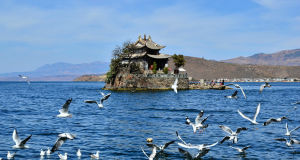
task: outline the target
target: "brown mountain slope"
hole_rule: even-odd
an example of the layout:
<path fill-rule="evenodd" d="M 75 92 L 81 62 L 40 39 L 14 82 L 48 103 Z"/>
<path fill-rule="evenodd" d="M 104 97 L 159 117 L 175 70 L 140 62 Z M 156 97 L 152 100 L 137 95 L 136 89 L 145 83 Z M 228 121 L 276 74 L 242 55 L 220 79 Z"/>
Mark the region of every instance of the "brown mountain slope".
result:
<path fill-rule="evenodd" d="M 292 50 L 285 50 L 271 54 L 266 54 L 262 53 L 247 57 L 239 57 L 227 60 L 222 61 L 224 62 L 230 63 L 245 64 L 250 64 L 269 65 L 275 65 L 294 66 L 300 66 L 300 49 L 296 49 Z"/>
<path fill-rule="evenodd" d="M 188 75 L 196 79 L 205 79 L 209 80 L 219 78 L 231 78 L 229 79 L 236 78 L 283 78 L 287 77 L 296 78 L 300 78 L 300 66 L 274 66 L 252 65 L 248 65 L 234 64 L 214 61 L 210 60 L 206 60 L 202 58 L 197 58 L 193 57 L 185 56 L 186 64 L 184 67 L 187 71 Z M 169 62 L 169 67 L 174 68 L 174 64 L 172 58 Z"/>

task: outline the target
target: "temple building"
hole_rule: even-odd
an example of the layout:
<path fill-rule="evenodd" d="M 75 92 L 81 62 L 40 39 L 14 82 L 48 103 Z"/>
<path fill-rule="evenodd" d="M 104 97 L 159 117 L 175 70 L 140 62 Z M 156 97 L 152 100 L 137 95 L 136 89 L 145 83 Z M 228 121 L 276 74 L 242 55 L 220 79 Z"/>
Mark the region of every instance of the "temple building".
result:
<path fill-rule="evenodd" d="M 134 46 L 134 54 L 131 55 L 130 60 L 129 60 L 128 56 L 127 58 L 123 58 L 122 63 L 123 64 L 127 64 L 130 62 L 128 61 L 138 64 L 141 70 L 145 71 L 147 70 L 151 70 L 153 66 L 153 63 L 156 62 L 157 66 L 157 70 L 163 70 L 164 67 L 168 67 L 168 61 L 169 55 L 160 53 L 160 49 L 165 48 L 165 46 L 160 45 L 152 41 L 150 34 L 147 39 L 145 34 L 143 39 L 140 35 L 137 41 L 133 44 Z"/>

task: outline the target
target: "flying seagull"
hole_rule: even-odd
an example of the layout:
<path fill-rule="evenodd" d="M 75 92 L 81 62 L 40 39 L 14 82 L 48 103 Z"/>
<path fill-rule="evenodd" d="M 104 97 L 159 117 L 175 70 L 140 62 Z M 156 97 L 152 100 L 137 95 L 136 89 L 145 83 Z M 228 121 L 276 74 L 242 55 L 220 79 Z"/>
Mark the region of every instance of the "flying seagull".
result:
<path fill-rule="evenodd" d="M 240 153 L 245 153 L 245 149 L 246 150 L 250 147 L 252 146 L 248 146 L 241 148 L 230 146 L 231 148 L 235 149 Z"/>
<path fill-rule="evenodd" d="M 72 102 L 72 98 L 68 99 L 62 107 L 63 108 L 59 110 L 60 114 L 56 116 L 61 118 L 64 117 L 73 117 L 71 116 L 73 115 L 68 112 L 70 103 Z"/>
<path fill-rule="evenodd" d="M 68 133 L 61 133 L 63 134 L 59 134 L 58 137 L 59 137 L 54 145 L 51 150 L 51 153 L 53 153 L 57 150 L 58 150 L 60 146 L 62 146 L 63 143 L 68 139 L 73 140 L 75 137 L 75 135 Z"/>
<path fill-rule="evenodd" d="M 218 144 L 218 142 L 216 142 L 210 145 L 205 144 L 195 145 L 187 144 L 187 145 L 182 143 L 178 143 L 178 145 L 185 148 L 194 149 L 198 149 L 200 151 L 207 150 L 208 148 L 208 150 L 212 147 Z"/>
<path fill-rule="evenodd" d="M 103 102 L 109 98 L 111 94 L 111 93 L 106 94 L 106 95 L 102 92 L 100 92 L 103 97 L 100 99 L 99 104 L 97 101 L 93 100 L 86 100 L 83 102 L 88 103 L 96 103 L 97 104 L 99 108 L 103 108 L 104 106 L 103 107 Z"/>
<path fill-rule="evenodd" d="M 165 151 L 163 150 L 169 146 L 169 145 L 174 143 L 176 141 L 171 141 L 169 142 L 168 142 L 163 145 L 158 146 L 154 144 L 148 144 L 146 145 L 153 148 L 154 147 L 155 147 L 162 152 Z"/>
<path fill-rule="evenodd" d="M 263 126 L 266 126 L 273 122 L 280 122 L 284 119 L 288 119 L 287 118 L 283 116 L 284 117 L 276 118 L 278 119 L 272 118 L 268 119 L 267 121 L 263 123 Z"/>
<path fill-rule="evenodd" d="M 7 154 L 7 159 L 14 159 L 14 156 L 17 154 L 15 152 L 11 154 L 9 150 Z"/>
<path fill-rule="evenodd" d="M 290 147 L 294 144 L 300 144 L 300 141 L 299 141 L 295 139 L 291 139 L 289 140 L 285 138 L 277 138 L 274 140 L 281 141 L 285 141 L 287 146 Z"/>
<path fill-rule="evenodd" d="M 300 126 L 297 127 L 290 131 L 289 132 L 288 125 L 286 122 L 286 134 L 285 135 L 290 137 L 292 132 L 299 129 L 300 127 Z"/>
<path fill-rule="evenodd" d="M 90 155 L 92 159 L 99 159 L 99 155 L 100 151 L 96 151 L 96 154 L 92 154 Z"/>
<path fill-rule="evenodd" d="M 15 142 L 15 146 L 14 144 L 13 148 L 27 148 L 29 147 L 25 146 L 26 142 L 30 139 L 32 135 L 29 136 L 25 139 L 21 141 L 19 137 L 16 129 L 15 128 L 12 135 L 13 141 Z"/>
<path fill-rule="evenodd" d="M 30 84 L 30 81 L 28 77 L 26 76 L 18 75 L 19 77 L 23 79 L 29 84 Z"/>
<path fill-rule="evenodd" d="M 228 84 L 225 86 L 229 86 L 232 85 L 236 87 L 234 88 L 239 88 L 242 92 L 242 93 L 246 100 L 246 98 L 247 98 L 245 93 L 243 89 L 240 85 L 231 83 L 232 84 Z"/>
<path fill-rule="evenodd" d="M 230 96 L 224 96 L 227 98 L 233 99 L 232 98 L 236 99 L 237 97 L 237 95 L 238 91 L 236 91 Z"/>
<path fill-rule="evenodd" d="M 187 159 L 190 160 L 197 160 L 206 155 L 209 151 L 209 149 L 204 149 L 206 150 L 201 151 L 196 155 L 193 157 L 189 152 L 184 150 L 180 148 L 178 148 L 179 152 L 186 156 Z"/>
<path fill-rule="evenodd" d="M 201 133 L 201 131 L 200 129 L 202 129 L 204 130 L 202 130 L 203 132 L 206 127 L 207 129 L 208 125 L 207 124 L 205 125 L 203 124 L 207 119 L 209 116 L 208 116 L 202 120 L 201 119 L 204 113 L 204 112 L 202 109 L 195 119 L 195 123 L 192 123 L 190 119 L 187 117 L 186 118 L 186 124 L 191 125 L 193 129 L 193 131 L 195 134 L 198 128 Z"/>
<path fill-rule="evenodd" d="M 155 147 L 152 148 L 152 153 L 148 156 L 145 152 L 143 148 L 141 146 L 141 149 L 142 151 L 149 160 L 153 160 L 155 158 L 157 150 L 157 148 Z"/>
<path fill-rule="evenodd" d="M 215 143 L 210 145 L 204 144 L 197 145 L 193 145 L 189 143 L 187 143 L 184 141 L 183 140 L 180 136 L 176 130 L 176 133 L 177 137 L 184 143 L 176 143 L 180 146 L 186 148 L 195 149 L 199 149 L 197 150 L 201 151 L 209 149 L 207 150 L 211 149 L 209 148 L 214 146 L 219 143 L 217 142 Z"/>
<path fill-rule="evenodd" d="M 219 125 L 220 128 L 227 133 L 231 135 L 229 136 L 225 136 L 221 142 L 220 141 L 221 145 L 225 140 L 233 140 L 233 143 L 237 143 L 238 139 L 238 135 L 242 130 L 246 130 L 248 129 L 244 127 L 238 128 L 237 128 L 235 132 L 233 131 L 228 127 L 223 125 Z"/>
<path fill-rule="evenodd" d="M 238 110 L 238 112 L 244 119 L 248 120 L 253 124 L 258 124 L 256 121 L 256 119 L 260 111 L 260 105 L 261 107 L 260 103 L 259 103 L 256 109 L 256 112 L 253 119 L 251 119 L 243 114 L 243 113 Z"/>
<path fill-rule="evenodd" d="M 177 93 L 178 83 L 178 78 L 176 78 L 173 85 L 170 87 L 175 91 L 173 92 Z"/>
<path fill-rule="evenodd" d="M 59 153 L 58 152 L 58 157 L 59 155 L 60 160 L 67 160 L 67 153 L 66 153 L 63 155 Z"/>
<path fill-rule="evenodd" d="M 269 87 L 270 89 L 271 85 L 267 82 L 264 82 L 266 83 L 261 85 L 259 90 L 261 94 L 261 92 L 262 92 L 264 88 Z"/>

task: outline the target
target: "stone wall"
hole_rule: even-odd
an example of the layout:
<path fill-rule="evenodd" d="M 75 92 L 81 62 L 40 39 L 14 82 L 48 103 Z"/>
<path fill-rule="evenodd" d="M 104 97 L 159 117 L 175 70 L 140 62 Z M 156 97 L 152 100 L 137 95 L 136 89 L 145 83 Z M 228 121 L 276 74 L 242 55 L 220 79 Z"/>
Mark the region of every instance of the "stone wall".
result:
<path fill-rule="evenodd" d="M 147 75 L 143 74 L 137 74 L 119 73 L 116 78 L 114 85 L 108 84 L 105 85 L 104 89 L 113 90 L 166 90 L 171 89 L 171 86 L 174 82 L 177 76 L 178 80 L 178 89 L 189 89 L 189 81 L 186 75 L 163 74 L 160 75 L 158 74 Z"/>

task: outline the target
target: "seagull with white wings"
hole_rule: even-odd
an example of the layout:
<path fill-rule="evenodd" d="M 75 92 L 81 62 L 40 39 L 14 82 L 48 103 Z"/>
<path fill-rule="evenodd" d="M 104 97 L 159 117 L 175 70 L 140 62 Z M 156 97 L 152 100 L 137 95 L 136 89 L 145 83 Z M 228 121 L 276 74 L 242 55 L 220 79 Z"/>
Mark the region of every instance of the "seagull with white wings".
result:
<path fill-rule="evenodd" d="M 232 84 L 228 84 L 225 86 L 229 86 L 232 85 L 236 87 L 234 88 L 239 88 L 242 92 L 242 93 L 246 100 L 246 98 L 247 98 L 245 93 L 243 89 L 240 85 L 231 83 Z"/>
<path fill-rule="evenodd" d="M 267 120 L 267 121 L 263 123 L 263 126 L 266 126 L 273 122 L 280 122 L 284 119 L 288 119 L 284 116 L 283 117 L 277 118 L 271 118 Z"/>
<path fill-rule="evenodd" d="M 61 147 L 65 142 L 65 141 L 69 139 L 69 140 L 73 140 L 75 137 L 76 136 L 70 133 L 61 133 L 63 134 L 59 134 L 58 137 L 59 137 L 55 143 L 51 150 L 51 153 L 53 153 Z"/>
<path fill-rule="evenodd" d="M 285 144 L 289 147 L 290 147 L 294 144 L 300 144 L 300 141 L 299 141 L 295 139 L 291 139 L 289 140 L 285 138 L 277 138 L 274 140 L 281 141 L 285 141 L 286 143 Z"/>
<path fill-rule="evenodd" d="M 246 154 L 245 153 L 245 151 L 250 147 L 252 146 L 248 146 L 241 148 L 230 146 L 231 148 L 235 149 L 240 153 Z"/>
<path fill-rule="evenodd" d="M 208 116 L 202 120 L 201 119 L 204 113 L 204 112 L 202 109 L 195 119 L 195 123 L 192 123 L 190 119 L 188 118 L 190 117 L 186 117 L 186 124 L 190 125 L 191 127 L 192 125 L 193 131 L 195 134 L 196 132 L 199 128 L 200 133 L 202 132 L 200 131 L 204 131 L 204 129 L 208 127 L 208 124 L 203 125 L 205 124 L 203 124 L 207 119 L 210 116 Z M 200 130 L 201 128 L 202 130 Z"/>
<path fill-rule="evenodd" d="M 261 92 L 262 92 L 264 88 L 269 87 L 270 89 L 271 85 L 267 82 L 265 82 L 265 83 L 261 85 L 259 90 L 261 94 Z"/>
<path fill-rule="evenodd" d="M 178 83 L 178 78 L 176 78 L 172 86 L 170 87 L 175 91 L 173 92 L 177 93 Z"/>
<path fill-rule="evenodd" d="M 256 119 L 260 111 L 260 105 L 261 107 L 260 103 L 259 103 L 256 109 L 256 112 L 253 118 L 254 119 L 251 119 L 243 114 L 243 113 L 238 110 L 238 112 L 244 119 L 248 120 L 253 124 L 258 124 L 258 121 L 257 123 Z"/>
<path fill-rule="evenodd" d="M 291 130 L 288 129 L 288 125 L 286 122 L 286 131 L 285 135 L 290 137 L 292 132 L 294 132 L 294 131 L 299 129 L 300 127 L 300 126 L 297 127 Z"/>
<path fill-rule="evenodd" d="M 157 152 L 157 148 L 156 147 L 152 147 L 152 153 L 148 156 L 142 147 L 141 148 L 141 149 L 144 154 L 149 160 L 153 160 L 155 157 Z"/>
<path fill-rule="evenodd" d="M 218 142 L 216 142 L 210 145 L 204 144 L 197 145 L 193 145 L 189 143 L 186 143 L 181 137 L 177 131 L 176 132 L 177 137 L 184 143 L 178 143 L 179 146 L 186 148 L 192 149 L 196 149 L 200 151 L 207 150 L 208 150 L 212 147 L 218 144 Z"/>
<path fill-rule="evenodd" d="M 72 101 L 72 98 L 68 99 L 62 107 L 63 108 L 59 110 L 60 114 L 56 116 L 61 118 L 66 117 L 72 117 L 72 114 L 69 113 L 69 106 Z"/>
<path fill-rule="evenodd" d="M 103 107 L 103 102 L 109 98 L 111 94 L 112 93 L 105 94 L 102 92 L 100 92 L 103 97 L 101 98 L 99 102 L 98 102 L 94 100 L 86 100 L 83 102 L 88 103 L 93 103 L 97 104 L 99 108 L 103 108 L 104 106 Z"/>
<path fill-rule="evenodd" d="M 30 139 L 32 135 L 28 136 L 26 139 L 22 140 L 20 139 L 16 129 L 15 128 L 12 135 L 13 141 L 15 142 L 15 146 L 14 144 L 13 148 L 28 148 L 28 146 L 25 146 L 26 142 Z"/>
<path fill-rule="evenodd" d="M 30 81 L 28 77 L 27 76 L 19 75 L 18 76 L 23 79 L 29 84 L 30 84 Z"/>
<path fill-rule="evenodd" d="M 223 125 L 219 125 L 220 128 L 227 133 L 231 135 L 229 136 L 225 136 L 221 142 L 220 140 L 221 145 L 225 140 L 233 140 L 233 143 L 237 143 L 238 139 L 238 134 L 243 130 L 247 130 L 247 128 L 243 127 L 237 128 L 235 132 L 233 131 L 228 127 Z"/>

